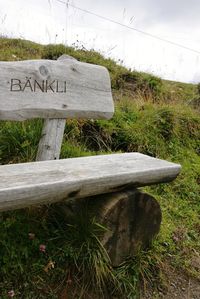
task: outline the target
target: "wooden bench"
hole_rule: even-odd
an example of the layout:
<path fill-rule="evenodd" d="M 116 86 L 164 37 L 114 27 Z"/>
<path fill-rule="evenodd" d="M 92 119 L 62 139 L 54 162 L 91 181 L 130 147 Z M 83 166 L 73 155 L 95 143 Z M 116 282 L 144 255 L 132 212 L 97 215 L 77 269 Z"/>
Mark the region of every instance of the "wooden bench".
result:
<path fill-rule="evenodd" d="M 121 190 L 128 187 L 137 187 L 171 181 L 176 178 L 180 170 L 180 165 L 161 160 L 137 153 L 131 153 L 104 155 L 80 158 L 58 160 L 60 153 L 66 118 L 110 119 L 114 112 L 114 108 L 108 71 L 103 67 L 79 62 L 71 57 L 63 55 L 56 61 L 43 60 L 12 62 L 0 62 L 0 120 L 16 120 L 20 121 L 33 118 L 44 118 L 45 120 L 37 156 L 37 162 L 7 165 L 0 166 L 0 211 L 21 208 L 44 203 L 49 203 L 74 198 L 79 198 Z"/>

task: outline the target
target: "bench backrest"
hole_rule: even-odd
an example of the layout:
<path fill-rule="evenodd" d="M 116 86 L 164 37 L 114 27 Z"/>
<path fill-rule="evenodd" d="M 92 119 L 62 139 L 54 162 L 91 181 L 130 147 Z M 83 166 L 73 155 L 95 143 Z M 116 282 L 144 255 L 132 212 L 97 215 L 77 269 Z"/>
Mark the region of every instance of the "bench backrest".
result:
<path fill-rule="evenodd" d="M 33 118 L 95 118 L 108 118 L 112 117 L 113 111 L 113 104 L 111 92 L 109 73 L 105 67 L 79 62 L 74 59 L 68 59 L 64 56 L 65 59 L 55 61 L 45 60 L 38 60 L 11 62 L 0 62 L 0 119 L 7 120 L 21 120 Z"/>
<path fill-rule="evenodd" d="M 108 119 L 112 117 L 114 110 L 109 73 L 106 68 L 101 66 L 80 62 L 70 56 L 62 55 L 57 61 L 43 60 L 20 61 L 14 62 L 0 62 L 0 120 L 22 120 L 34 118 L 42 118 L 46 119 L 44 126 L 37 156 L 37 160 L 42 160 L 59 159 L 60 150 L 64 131 L 66 117 L 67 118 Z"/>
<path fill-rule="evenodd" d="M 103 67 L 79 62 L 70 57 L 63 56 L 57 61 L 48 61 L 44 60 L 15 62 L 0 62 L 0 119 L 7 120 L 21 120 L 39 117 L 45 118 L 44 125 L 37 155 L 36 161 L 59 159 L 60 150 L 67 116 L 73 118 L 108 118 L 112 117 L 114 109 L 111 92 L 110 80 L 107 70 Z M 171 163 L 136 153 L 119 154 L 96 156 L 52 161 L 4 165 L 0 167 L 0 211 L 59 201 L 69 198 L 80 198 L 142 186 L 158 183 L 171 181 L 177 176 L 180 170 L 180 165 Z"/>

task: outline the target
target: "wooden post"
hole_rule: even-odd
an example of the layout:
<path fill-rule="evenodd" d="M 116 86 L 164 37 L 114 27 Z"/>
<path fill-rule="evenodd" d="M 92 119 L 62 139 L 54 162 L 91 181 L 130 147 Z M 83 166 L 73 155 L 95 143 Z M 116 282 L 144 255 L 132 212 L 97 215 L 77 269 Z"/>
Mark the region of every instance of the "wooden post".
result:
<path fill-rule="evenodd" d="M 41 139 L 40 138 L 36 160 L 37 161 L 54 160 L 59 159 L 62 143 L 64 131 L 65 127 L 66 119 L 45 119 L 44 122 Z M 77 60 L 72 57 L 67 55 L 63 55 L 58 58 L 58 61 L 63 61 L 63 63 L 68 60 Z"/>
<path fill-rule="evenodd" d="M 64 131 L 66 119 L 45 119 L 42 132 L 42 136 L 39 143 L 36 161 L 41 161 L 59 159 L 61 148 Z"/>

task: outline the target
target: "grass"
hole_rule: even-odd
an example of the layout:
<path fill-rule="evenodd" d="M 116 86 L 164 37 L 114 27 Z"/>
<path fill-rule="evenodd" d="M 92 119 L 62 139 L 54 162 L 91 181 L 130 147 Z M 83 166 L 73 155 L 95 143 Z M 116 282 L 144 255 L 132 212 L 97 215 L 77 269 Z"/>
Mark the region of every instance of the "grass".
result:
<path fill-rule="evenodd" d="M 35 160 L 37 148 L 41 134 L 42 126 L 42 121 L 40 120 L 28 121 L 20 123 L 21 122 L 1 122 L 0 125 L 0 163 L 14 163 L 27 161 L 31 161 Z"/>
<path fill-rule="evenodd" d="M 87 210 L 81 212 L 79 216 L 74 218 L 66 217 L 59 205 L 46 206 L 1 213 L 0 236 L 0 286 L 1 298 L 8 298 L 8 291 L 14 289 L 17 298 L 59 298 L 60 293 L 64 296 L 70 295 L 76 297 L 72 293 L 77 291 L 82 298 L 94 298 L 98 296 L 108 298 L 116 296 L 120 298 L 138 298 L 138 285 L 142 282 L 144 287 L 150 283 L 155 289 L 164 283 L 163 272 L 169 265 L 182 270 L 200 279 L 198 271 L 191 262 L 200 251 L 200 206 L 199 202 L 200 184 L 200 117 L 197 111 L 188 105 L 189 101 L 198 96 L 198 90 L 196 85 L 165 81 L 147 74 L 132 72 L 95 52 L 65 47 L 61 45 L 53 46 L 44 46 L 26 41 L 0 38 L 0 60 L 39 59 L 37 58 L 55 59 L 64 53 L 73 56 L 79 60 L 103 65 L 108 68 L 112 79 L 113 94 L 115 102 L 115 114 L 112 120 L 87 121 L 83 120 L 67 120 L 65 130 L 61 153 L 62 158 L 121 152 L 136 151 L 182 164 L 182 172 L 174 182 L 145 188 L 147 192 L 153 195 L 160 203 L 163 215 L 161 231 L 150 249 L 146 252 L 140 252 L 134 259 L 128 259 L 119 268 L 112 268 L 108 257 L 99 240 L 105 228 L 87 215 Z M 41 132 L 42 124 L 41 120 L 20 122 L 0 122 L 0 164 L 34 161 Z M 39 251 L 42 244 L 46 246 L 45 252 Z"/>

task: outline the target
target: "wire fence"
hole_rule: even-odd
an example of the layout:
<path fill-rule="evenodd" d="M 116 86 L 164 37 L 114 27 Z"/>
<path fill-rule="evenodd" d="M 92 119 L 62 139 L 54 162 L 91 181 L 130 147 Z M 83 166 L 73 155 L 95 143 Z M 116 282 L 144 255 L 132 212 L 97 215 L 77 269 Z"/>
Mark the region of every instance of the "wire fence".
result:
<path fill-rule="evenodd" d="M 131 24 L 134 22 L 134 16 L 130 18 L 128 26 L 124 20 L 124 23 L 76 5 L 73 1 L 53 0 L 40 1 L 40 5 L 36 5 L 34 0 L 28 3 L 24 0 L 19 1 L 14 11 L 11 6 L 4 4 L 4 12 L 1 8 L 1 0 L 0 1 L 0 14 L 1 34 L 5 34 L 12 37 L 18 37 L 35 41 L 42 43 L 51 43 L 55 44 L 62 43 L 68 46 L 74 46 L 78 48 L 89 49 L 93 49 L 103 54 L 104 56 L 113 58 L 127 67 L 141 71 L 150 72 L 158 75 L 167 79 L 186 81 L 200 81 L 199 62 L 199 57 L 200 51 L 196 49 L 167 38 L 162 37 L 136 28 Z"/>

